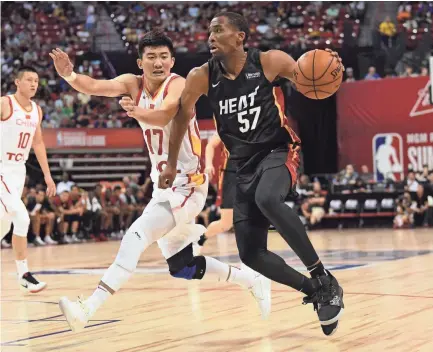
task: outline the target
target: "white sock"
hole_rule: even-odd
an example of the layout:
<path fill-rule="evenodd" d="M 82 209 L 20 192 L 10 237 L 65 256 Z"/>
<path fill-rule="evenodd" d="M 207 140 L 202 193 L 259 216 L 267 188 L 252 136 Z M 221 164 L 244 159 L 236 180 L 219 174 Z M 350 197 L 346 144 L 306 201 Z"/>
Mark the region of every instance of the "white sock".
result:
<path fill-rule="evenodd" d="M 111 295 L 111 294 L 107 289 L 100 285 L 99 284 L 97 288 L 94 292 L 86 301 L 86 305 L 87 305 L 90 311 L 90 315 L 92 316 L 99 308 Z"/>
<path fill-rule="evenodd" d="M 206 271 L 203 277 L 203 281 L 223 282 L 227 281 L 228 276 L 230 270 L 228 265 L 214 258 L 205 256 L 206 264 Z"/>
<path fill-rule="evenodd" d="M 243 268 L 240 269 L 234 266 L 230 266 L 231 271 L 227 281 L 231 283 L 232 283 L 236 284 L 245 288 L 250 288 L 253 286 L 254 282 L 254 276 L 252 271 L 246 270 Z"/>
<path fill-rule="evenodd" d="M 206 262 L 206 272 L 202 279 L 208 281 L 229 282 L 241 286 L 245 288 L 249 288 L 253 285 L 254 277 L 252 272 L 248 271 L 229 265 L 218 260 L 214 258 L 205 256 Z"/>
<path fill-rule="evenodd" d="M 27 261 L 27 259 L 23 259 L 25 260 L 16 260 L 16 264 L 19 277 L 20 279 L 25 273 L 29 272 Z"/>

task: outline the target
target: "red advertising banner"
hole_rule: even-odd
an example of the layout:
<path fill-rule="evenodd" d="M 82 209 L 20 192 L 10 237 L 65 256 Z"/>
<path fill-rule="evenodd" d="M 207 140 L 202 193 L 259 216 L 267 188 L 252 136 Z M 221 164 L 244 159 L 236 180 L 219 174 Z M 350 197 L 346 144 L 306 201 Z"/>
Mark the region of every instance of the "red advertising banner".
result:
<path fill-rule="evenodd" d="M 81 128 L 73 129 L 47 129 L 42 130 L 45 144 L 48 149 L 132 149 L 139 148 L 144 149 L 145 145 L 141 129 L 130 129 L 124 128 L 102 129 Z"/>
<path fill-rule="evenodd" d="M 374 174 L 376 179 L 380 181 L 388 177 L 395 180 L 402 180 L 409 169 L 419 172 L 426 163 L 433 170 L 433 106 L 430 102 L 430 82 L 428 77 L 416 77 L 414 78 L 400 78 L 344 83 L 340 89 L 337 98 L 339 157 L 339 167 L 343 168 L 348 164 L 353 164 L 359 169 L 361 165 L 367 165 Z"/>

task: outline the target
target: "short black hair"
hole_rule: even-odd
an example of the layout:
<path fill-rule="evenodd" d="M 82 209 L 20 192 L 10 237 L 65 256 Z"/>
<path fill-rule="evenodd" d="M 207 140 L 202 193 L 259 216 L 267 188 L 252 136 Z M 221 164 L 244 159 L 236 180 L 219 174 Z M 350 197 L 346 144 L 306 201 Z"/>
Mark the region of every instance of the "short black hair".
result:
<path fill-rule="evenodd" d="M 248 39 L 250 34 L 249 25 L 247 19 L 242 15 L 238 13 L 232 12 L 221 12 L 214 16 L 214 18 L 219 17 L 226 17 L 231 25 L 235 27 L 240 31 L 244 32 L 245 33 L 244 44 L 246 43 Z"/>
<path fill-rule="evenodd" d="M 38 72 L 33 67 L 27 66 L 24 66 L 20 67 L 17 73 L 17 78 L 22 78 L 23 74 L 26 72 L 32 72 L 38 74 Z"/>
<path fill-rule="evenodd" d="M 140 59 L 143 53 L 143 52 L 146 47 L 153 47 L 164 46 L 168 47 L 172 57 L 174 57 L 174 47 L 171 38 L 164 34 L 164 30 L 160 28 L 156 28 L 146 33 L 140 40 L 138 46 L 138 52 Z"/>

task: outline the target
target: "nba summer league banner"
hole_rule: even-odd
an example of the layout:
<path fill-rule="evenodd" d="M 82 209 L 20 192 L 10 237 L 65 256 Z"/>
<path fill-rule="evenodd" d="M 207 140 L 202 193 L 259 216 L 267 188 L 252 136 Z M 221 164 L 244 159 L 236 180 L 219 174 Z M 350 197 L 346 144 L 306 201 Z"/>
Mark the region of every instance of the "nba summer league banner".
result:
<path fill-rule="evenodd" d="M 343 168 L 346 164 L 352 163 L 359 167 L 365 163 L 373 171 L 377 182 L 389 177 L 397 181 L 402 180 L 409 168 L 419 172 L 424 165 L 428 165 L 429 169 L 433 169 L 433 106 L 430 99 L 430 82 L 428 77 L 417 77 L 413 78 L 392 78 L 373 81 L 362 81 L 343 84 L 337 96 L 339 154 L 339 167 Z"/>

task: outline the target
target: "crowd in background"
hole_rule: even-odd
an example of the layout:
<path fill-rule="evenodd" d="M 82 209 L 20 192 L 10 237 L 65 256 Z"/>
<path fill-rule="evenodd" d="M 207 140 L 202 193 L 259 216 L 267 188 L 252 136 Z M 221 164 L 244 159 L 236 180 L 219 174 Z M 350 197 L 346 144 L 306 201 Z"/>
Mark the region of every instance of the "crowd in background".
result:
<path fill-rule="evenodd" d="M 274 2 L 259 3 L 255 6 L 248 6 L 248 3 L 233 1 L 232 2 L 176 3 L 111 2 L 104 5 L 89 3 L 85 14 L 78 16 L 75 6 L 72 2 L 50 3 L 44 2 L 2 3 L 2 37 L 1 64 L 2 80 L 1 95 L 10 94 L 15 90 L 13 81 L 18 68 L 26 64 L 34 67 L 39 71 L 40 81 L 36 102 L 42 107 L 44 115 L 43 127 L 79 127 L 100 128 L 133 127 L 138 126 L 119 107 L 116 99 L 99 98 L 76 92 L 56 73 L 48 54 L 54 47 L 61 47 L 74 60 L 90 49 L 98 18 L 97 13 L 104 10 L 109 13 L 122 39 L 133 47 L 145 32 L 156 26 L 163 27 L 173 39 L 177 52 L 207 52 L 207 26 L 212 16 L 224 9 L 241 12 L 249 19 L 251 34 L 250 44 L 264 49 L 275 48 L 287 49 L 296 59 L 312 45 L 324 44 L 337 47 L 343 42 L 342 27 L 344 21 L 352 21 L 354 25 L 354 36 L 359 36 L 359 27 L 365 16 L 366 2 L 310 2 L 306 3 Z M 386 45 L 392 42 L 399 30 L 417 31 L 418 35 L 431 24 L 433 2 L 419 3 L 401 3 L 396 21 L 386 17 L 378 28 Z M 401 72 L 391 71 L 381 78 L 373 64 L 364 77 L 355 77 L 352 67 L 346 67 L 345 81 L 350 82 L 359 79 L 373 80 L 388 77 L 412 77 L 418 75 L 429 75 L 426 63 L 421 67 L 414 68 L 408 63 Z M 104 78 L 100 60 L 82 60 L 75 68 L 76 71 L 97 78 Z"/>
<path fill-rule="evenodd" d="M 175 46 L 177 52 L 206 52 L 208 49 L 206 44 L 208 25 L 214 15 L 225 10 L 241 13 L 245 16 L 250 24 L 250 38 L 249 45 L 265 49 L 270 48 L 287 49 L 292 52 L 302 50 L 310 45 L 329 44 L 340 47 L 344 39 L 341 35 L 344 20 L 351 21 L 355 24 L 355 36 L 365 13 L 365 1 L 349 2 L 287 2 L 283 1 L 269 2 L 256 2 L 253 7 L 249 2 L 229 1 L 220 2 L 182 3 L 157 3 L 147 4 L 139 2 L 110 2 L 107 6 L 112 18 L 128 47 L 135 45 L 143 34 L 155 26 L 162 27 L 173 37 Z"/>
<path fill-rule="evenodd" d="M 311 181 L 308 175 L 301 175 L 298 180 L 297 189 L 298 197 L 295 204 L 299 214 L 307 226 L 313 228 L 319 226 L 325 215 L 333 213 L 332 204 L 328 201 L 329 196 L 336 193 L 345 194 L 372 194 L 377 193 L 398 195 L 390 206 L 391 215 L 389 223 L 393 224 L 395 228 L 405 228 L 429 226 L 433 228 L 433 170 L 429 170 L 426 165 L 421 172 L 409 171 L 402 182 L 398 182 L 388 179 L 381 183 L 375 182 L 374 177 L 366 165 L 362 165 L 359 171 L 356 171 L 353 165 L 349 164 L 326 183 L 316 178 Z M 360 207 L 365 206 L 360 203 Z"/>

